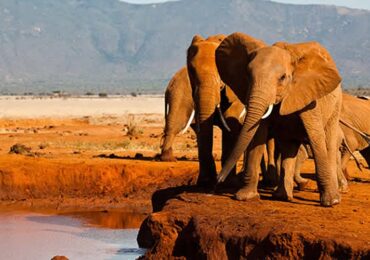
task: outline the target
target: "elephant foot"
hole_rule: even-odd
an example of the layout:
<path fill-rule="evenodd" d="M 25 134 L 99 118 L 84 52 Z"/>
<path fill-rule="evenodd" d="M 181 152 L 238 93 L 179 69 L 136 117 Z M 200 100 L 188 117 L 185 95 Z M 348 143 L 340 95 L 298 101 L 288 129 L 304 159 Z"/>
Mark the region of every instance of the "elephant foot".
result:
<path fill-rule="evenodd" d="M 175 162 L 177 161 L 175 157 L 173 155 L 172 148 L 169 149 L 164 151 L 163 150 L 160 156 L 160 160 L 166 162 Z"/>
<path fill-rule="evenodd" d="M 343 176 L 340 178 L 338 178 L 338 185 L 339 189 L 338 187 L 340 193 L 347 193 L 349 190 L 348 182 L 346 178 Z"/>
<path fill-rule="evenodd" d="M 269 180 L 263 179 L 262 180 L 260 183 L 261 187 L 266 188 L 275 188 L 277 185 L 276 181 Z"/>
<path fill-rule="evenodd" d="M 207 191 L 211 191 L 215 189 L 217 183 L 217 179 L 216 177 L 212 178 L 199 177 L 196 184 L 197 186 L 206 190 Z"/>
<path fill-rule="evenodd" d="M 234 197 L 236 200 L 243 201 L 255 199 L 259 199 L 260 197 L 258 192 L 257 191 L 253 191 L 249 188 L 241 188 L 234 196 Z"/>
<path fill-rule="evenodd" d="M 349 191 L 349 187 L 347 182 L 341 182 L 343 183 L 339 183 L 339 192 L 342 193 L 347 193 Z"/>
<path fill-rule="evenodd" d="M 230 188 L 237 188 L 237 189 L 241 188 L 243 184 L 243 180 L 242 175 L 244 174 L 240 174 L 232 173 L 234 174 L 230 174 L 223 183 L 219 184 L 223 187 Z"/>
<path fill-rule="evenodd" d="M 279 189 L 279 187 L 272 195 L 273 198 L 277 200 L 284 201 L 293 201 L 293 196 L 292 194 L 288 194 L 288 192 L 283 189 Z"/>
<path fill-rule="evenodd" d="M 329 192 L 323 192 L 320 197 L 320 202 L 321 206 L 327 207 L 331 207 L 335 205 L 340 203 L 341 200 L 340 195 L 338 192 L 331 193 Z"/>
<path fill-rule="evenodd" d="M 264 187 L 273 188 L 277 186 L 278 184 L 278 177 L 275 166 L 269 165 L 268 168 L 267 173 L 263 175 L 263 178 L 261 184 Z"/>
<path fill-rule="evenodd" d="M 298 182 L 297 181 L 298 189 L 298 190 L 302 191 L 305 190 L 305 189 L 309 182 L 309 180 L 301 178 L 303 179 L 301 180 Z"/>

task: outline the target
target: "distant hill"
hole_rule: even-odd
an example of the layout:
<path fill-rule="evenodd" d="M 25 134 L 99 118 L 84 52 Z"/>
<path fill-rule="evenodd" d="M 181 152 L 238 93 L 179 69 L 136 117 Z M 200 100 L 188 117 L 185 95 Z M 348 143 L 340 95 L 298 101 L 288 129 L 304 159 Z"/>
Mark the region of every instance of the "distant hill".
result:
<path fill-rule="evenodd" d="M 301 6 L 283 4 L 259 0 L 185 0 L 160 4 L 144 5 L 135 5 L 113 0 L 0 0 L 0 92 L 5 93 L 41 92 L 61 89 L 72 92 L 103 91 L 111 92 L 148 91 L 160 91 L 164 89 L 168 80 L 175 71 L 185 64 L 185 52 L 194 34 L 208 35 L 218 33 L 228 34 L 235 31 L 242 31 L 271 43 L 282 40 L 293 42 L 315 40 L 325 45 L 333 55 L 344 78 L 346 87 L 370 84 L 370 12 L 339 7 L 314 5 Z"/>

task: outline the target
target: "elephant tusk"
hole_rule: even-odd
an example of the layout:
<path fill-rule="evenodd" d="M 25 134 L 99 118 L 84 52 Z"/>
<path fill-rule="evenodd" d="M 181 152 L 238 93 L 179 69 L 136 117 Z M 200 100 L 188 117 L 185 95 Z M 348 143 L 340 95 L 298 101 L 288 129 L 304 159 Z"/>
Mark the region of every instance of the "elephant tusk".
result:
<path fill-rule="evenodd" d="M 221 122 L 225 129 L 229 132 L 231 132 L 231 130 L 226 121 L 221 110 L 220 105 L 219 103 L 216 107 L 220 118 Z"/>
<path fill-rule="evenodd" d="M 239 119 L 243 118 L 246 114 L 246 109 L 244 106 L 244 108 L 240 114 L 239 117 Z"/>
<path fill-rule="evenodd" d="M 169 104 L 166 104 L 166 117 L 169 113 Z"/>
<path fill-rule="evenodd" d="M 266 119 L 271 113 L 273 109 L 273 104 L 270 104 L 267 111 L 262 117 L 261 119 Z"/>
<path fill-rule="evenodd" d="M 192 110 L 192 112 L 188 121 L 185 127 L 180 133 L 180 134 L 184 134 L 188 129 L 190 126 L 190 125 L 194 118 L 195 114 L 195 110 Z"/>
<path fill-rule="evenodd" d="M 226 178 L 229 174 L 230 173 L 220 173 L 217 177 L 217 183 L 219 183 L 224 182 Z"/>

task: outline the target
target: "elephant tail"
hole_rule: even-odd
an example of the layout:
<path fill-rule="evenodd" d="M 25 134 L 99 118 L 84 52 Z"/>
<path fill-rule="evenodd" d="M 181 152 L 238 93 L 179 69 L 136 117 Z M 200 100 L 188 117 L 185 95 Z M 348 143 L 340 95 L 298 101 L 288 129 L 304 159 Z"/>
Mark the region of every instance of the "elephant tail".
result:
<path fill-rule="evenodd" d="M 165 136 L 163 132 L 162 135 L 160 139 L 160 149 L 163 149 Z"/>
<path fill-rule="evenodd" d="M 165 124 L 160 141 L 160 147 L 162 150 L 164 143 L 165 136 L 166 134 L 166 130 L 168 126 L 167 126 L 169 107 L 169 101 L 168 103 L 169 96 L 168 91 L 167 89 L 165 93 L 164 104 L 164 114 Z"/>
<path fill-rule="evenodd" d="M 168 108 L 169 108 L 168 105 L 169 107 L 168 102 L 168 94 L 166 90 L 165 96 L 164 109 L 165 115 L 164 113 L 165 120 L 167 123 L 168 111 L 169 113 Z"/>
<path fill-rule="evenodd" d="M 349 152 L 354 159 L 356 164 L 356 165 L 361 172 L 362 172 L 362 167 L 366 167 L 363 165 L 362 165 L 354 154 L 352 150 L 350 148 L 346 139 L 347 138 L 343 138 L 343 142 L 344 146 Z"/>
<path fill-rule="evenodd" d="M 361 137 L 365 139 L 365 140 L 370 146 L 370 135 L 366 133 L 365 133 L 353 126 L 347 122 L 341 119 L 340 118 L 340 123 L 341 123 L 345 126 L 349 128 L 360 135 Z"/>

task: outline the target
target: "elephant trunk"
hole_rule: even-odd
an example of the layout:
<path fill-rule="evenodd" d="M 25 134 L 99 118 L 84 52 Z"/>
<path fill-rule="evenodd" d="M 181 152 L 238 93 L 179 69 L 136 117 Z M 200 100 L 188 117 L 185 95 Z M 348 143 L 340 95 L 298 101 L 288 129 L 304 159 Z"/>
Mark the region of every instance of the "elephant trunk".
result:
<path fill-rule="evenodd" d="M 229 157 L 224 164 L 220 173 L 218 177 L 218 182 L 224 181 L 231 170 L 235 165 L 242 154 L 247 149 L 257 130 L 261 119 L 264 115 L 270 104 L 264 97 L 266 95 L 259 93 L 255 95 L 251 95 L 248 104 L 247 112 L 247 116 L 244 121 L 243 126 L 241 130 L 235 146 Z"/>
<path fill-rule="evenodd" d="M 216 90 L 214 86 L 213 82 L 206 84 L 205 82 L 199 86 L 197 93 L 195 93 L 197 133 L 198 150 L 199 168 L 200 166 L 199 177 L 197 183 L 201 186 L 206 186 L 212 183 L 212 186 L 216 181 L 216 168 L 212 152 L 213 148 L 213 123 L 216 109 L 217 101 L 217 95 Z"/>
<path fill-rule="evenodd" d="M 166 91 L 165 98 L 165 122 L 164 133 L 161 142 L 161 157 L 160 157 L 162 161 L 175 161 L 175 157 L 173 156 L 172 147 L 175 138 L 177 134 L 187 126 L 187 123 L 194 107 L 192 99 L 189 92 L 189 98 L 186 96 L 180 96 L 183 93 L 171 91 L 173 92 Z"/>

